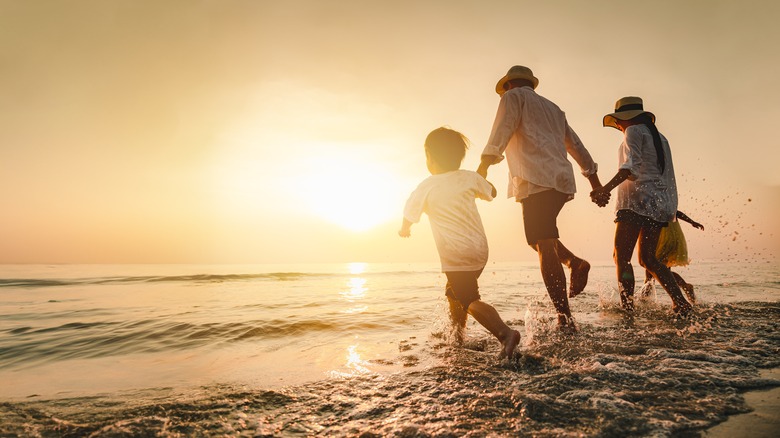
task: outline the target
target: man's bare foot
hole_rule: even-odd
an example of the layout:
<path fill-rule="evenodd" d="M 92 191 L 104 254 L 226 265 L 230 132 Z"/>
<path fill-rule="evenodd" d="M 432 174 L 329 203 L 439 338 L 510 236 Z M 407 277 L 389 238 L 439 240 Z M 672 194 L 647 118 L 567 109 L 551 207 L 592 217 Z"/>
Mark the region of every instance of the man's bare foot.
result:
<path fill-rule="evenodd" d="M 687 317 L 691 315 L 693 308 L 689 303 L 684 300 L 682 300 L 684 304 L 679 304 L 673 303 L 673 307 L 672 309 L 677 316 L 683 317 Z"/>
<path fill-rule="evenodd" d="M 568 316 L 559 314 L 558 319 L 557 329 L 561 332 L 568 334 L 577 333 L 577 327 L 574 320 L 572 316 Z"/>
<path fill-rule="evenodd" d="M 511 359 L 518 344 L 519 344 L 521 336 L 517 330 L 511 330 L 501 341 L 503 347 L 500 356 L 500 358 L 506 357 Z"/>
<path fill-rule="evenodd" d="M 573 298 L 583 292 L 587 284 L 590 267 L 589 262 L 579 259 L 576 261 L 572 261 L 570 266 L 571 272 L 569 294 L 569 298 Z"/>

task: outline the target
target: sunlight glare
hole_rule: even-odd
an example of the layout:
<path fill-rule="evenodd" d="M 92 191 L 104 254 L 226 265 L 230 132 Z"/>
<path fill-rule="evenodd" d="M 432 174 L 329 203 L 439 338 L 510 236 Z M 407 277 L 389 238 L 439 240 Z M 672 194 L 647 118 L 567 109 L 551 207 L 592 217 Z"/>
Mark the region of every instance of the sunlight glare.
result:
<path fill-rule="evenodd" d="M 302 201 L 308 212 L 352 231 L 365 231 L 400 216 L 406 194 L 401 192 L 399 178 L 391 169 L 378 159 L 372 160 L 363 157 L 341 156 L 325 156 L 310 159 L 308 168 L 303 169 L 297 182 L 300 186 L 296 193 L 304 197 Z"/>
<path fill-rule="evenodd" d="M 364 273 L 367 265 L 367 263 L 361 262 L 353 262 L 348 264 L 348 270 L 350 274 L 354 275 L 358 275 Z"/>

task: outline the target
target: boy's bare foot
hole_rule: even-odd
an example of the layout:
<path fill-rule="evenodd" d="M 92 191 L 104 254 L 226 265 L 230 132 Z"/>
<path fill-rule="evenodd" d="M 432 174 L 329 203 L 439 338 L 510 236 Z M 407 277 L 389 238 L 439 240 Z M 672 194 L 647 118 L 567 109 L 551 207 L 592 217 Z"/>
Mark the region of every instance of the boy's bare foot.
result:
<path fill-rule="evenodd" d="M 464 344 L 465 336 L 463 328 L 455 325 L 453 325 L 450 334 L 450 340 L 453 344 L 457 346 L 461 346 Z"/>
<path fill-rule="evenodd" d="M 511 330 L 501 341 L 503 347 L 500 356 L 500 358 L 506 357 L 511 359 L 518 344 L 519 344 L 521 336 L 517 330 Z"/>
<path fill-rule="evenodd" d="M 582 293 L 586 286 L 587 285 L 590 266 L 589 262 L 579 259 L 579 260 L 571 262 L 571 273 L 569 293 L 569 297 L 572 298 Z"/>

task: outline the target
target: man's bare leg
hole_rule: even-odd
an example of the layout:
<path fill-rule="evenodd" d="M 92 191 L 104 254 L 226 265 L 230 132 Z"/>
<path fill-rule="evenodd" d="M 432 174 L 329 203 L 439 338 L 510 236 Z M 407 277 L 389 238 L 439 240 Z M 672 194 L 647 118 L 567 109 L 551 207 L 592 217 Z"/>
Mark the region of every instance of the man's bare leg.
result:
<path fill-rule="evenodd" d="M 583 292 L 587 284 L 590 267 L 589 262 L 576 256 L 561 243 L 559 239 L 556 242 L 556 249 L 560 262 L 570 268 L 570 279 L 568 297 L 572 298 Z"/>
<path fill-rule="evenodd" d="M 558 317 L 558 327 L 564 327 L 573 328 L 574 324 L 568 301 L 566 289 L 566 278 L 556 249 L 558 240 L 554 238 L 550 239 L 543 239 L 536 243 L 536 247 L 540 261 L 540 267 L 543 279 L 549 295 L 556 310 Z"/>

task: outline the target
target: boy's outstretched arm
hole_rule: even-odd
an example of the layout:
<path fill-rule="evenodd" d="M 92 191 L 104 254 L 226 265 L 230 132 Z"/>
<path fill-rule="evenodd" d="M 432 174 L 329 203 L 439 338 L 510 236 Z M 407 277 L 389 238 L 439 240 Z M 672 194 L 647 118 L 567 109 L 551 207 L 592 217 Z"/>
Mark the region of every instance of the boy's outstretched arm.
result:
<path fill-rule="evenodd" d="M 399 236 L 402 237 L 406 238 L 410 237 L 411 233 L 411 228 L 412 222 L 404 218 L 400 229 L 398 232 Z"/>
<path fill-rule="evenodd" d="M 698 229 L 704 230 L 704 226 L 701 224 L 695 221 L 686 215 L 682 212 L 678 210 L 676 213 L 676 217 L 681 220 L 685 221 L 692 225 L 694 227 Z"/>

